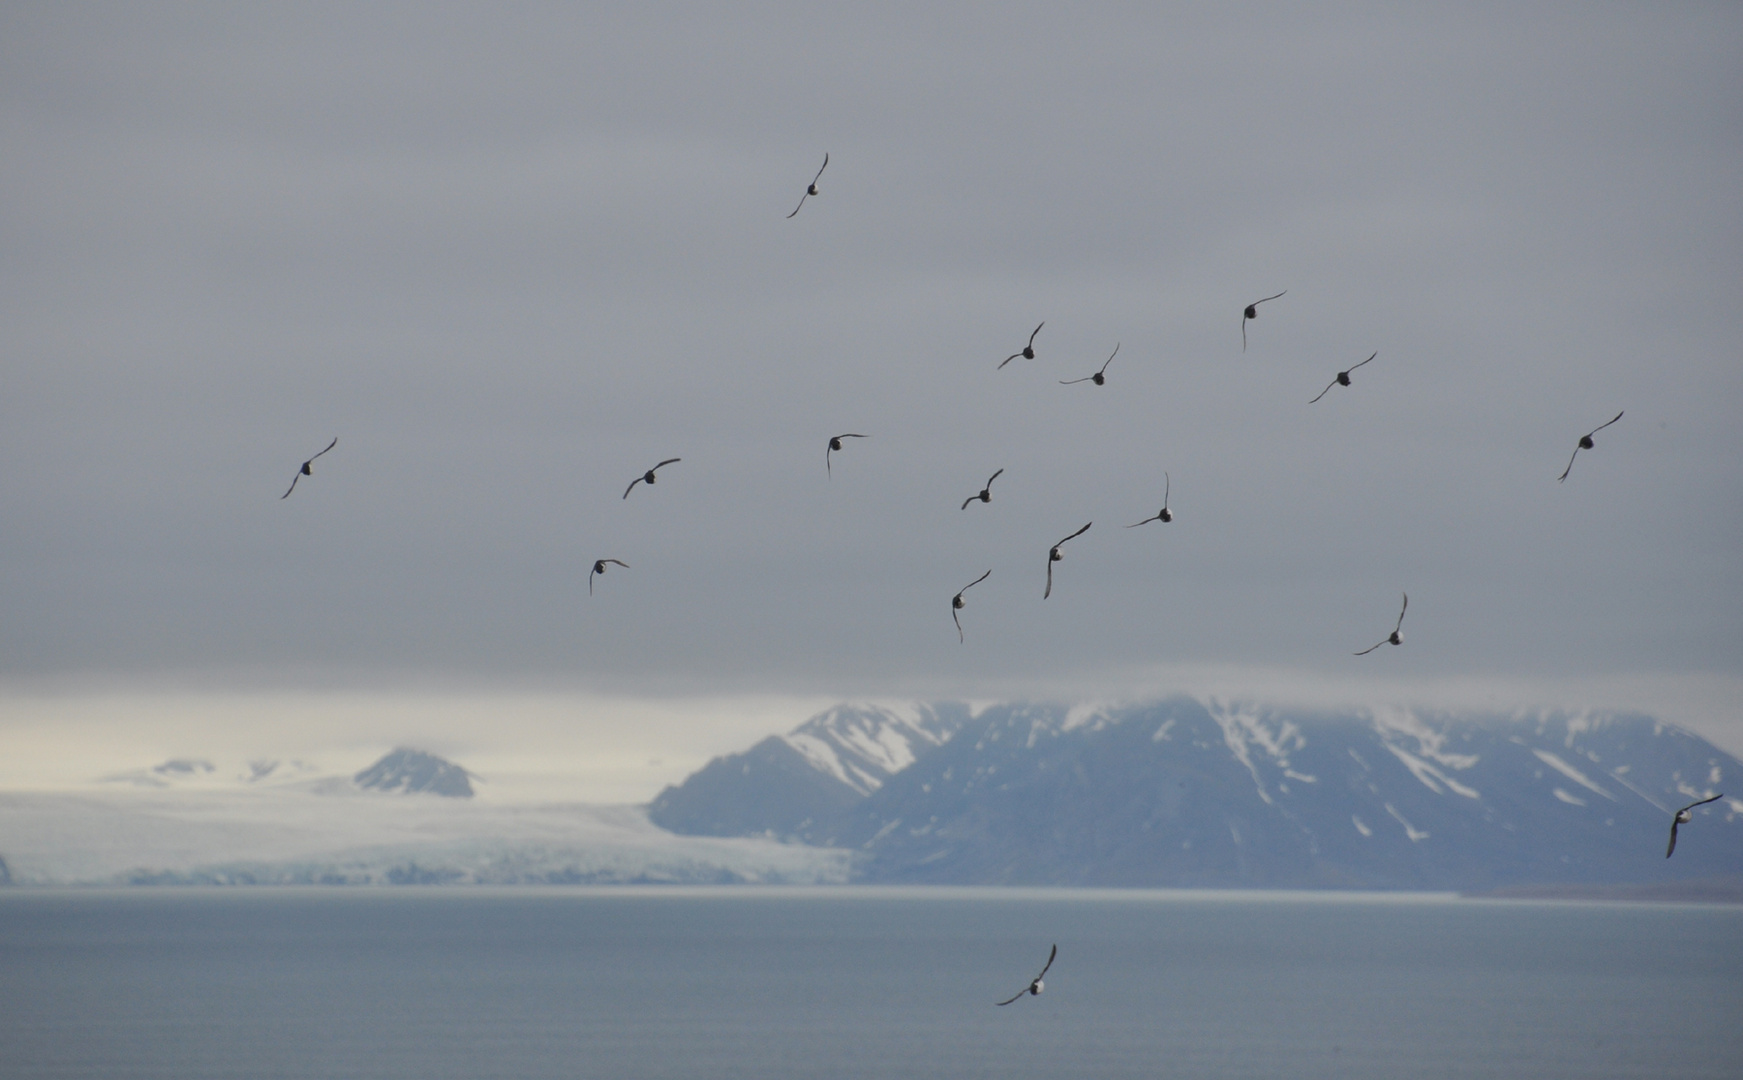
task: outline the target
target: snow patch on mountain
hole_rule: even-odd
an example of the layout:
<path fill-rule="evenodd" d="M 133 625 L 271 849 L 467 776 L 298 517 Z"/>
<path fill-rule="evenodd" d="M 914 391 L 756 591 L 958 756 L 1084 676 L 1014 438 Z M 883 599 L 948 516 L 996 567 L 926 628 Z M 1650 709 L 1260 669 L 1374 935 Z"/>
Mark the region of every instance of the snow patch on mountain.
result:
<path fill-rule="evenodd" d="M 1458 794 L 1471 799 L 1480 799 L 1481 795 L 1478 791 L 1451 778 L 1434 766 L 1416 757 L 1400 747 L 1387 743 L 1386 748 L 1406 766 L 1419 782 L 1437 794 L 1443 794 L 1442 785 Z"/>
<path fill-rule="evenodd" d="M 1552 752 L 1534 748 L 1533 753 L 1537 758 L 1571 780 L 1612 801 L 1616 801 L 1615 796 L 1592 781 L 1577 769 Z"/>
<path fill-rule="evenodd" d="M 1273 801 L 1253 760 L 1252 749 L 1258 748 L 1273 762 L 1286 771 L 1290 765 L 1289 754 L 1306 747 L 1306 741 L 1298 727 L 1288 719 L 1276 719 L 1269 726 L 1256 706 L 1239 706 L 1218 701 L 1213 698 L 1206 707 L 1221 730 L 1228 749 L 1250 774 L 1261 799 L 1269 805 Z"/>
<path fill-rule="evenodd" d="M 1369 709 L 1373 725 L 1387 747 L 1398 746 L 1402 740 L 1409 739 L 1415 744 L 1409 749 L 1414 755 L 1455 770 L 1469 769 L 1479 762 L 1479 756 L 1472 754 L 1455 754 L 1445 748 L 1451 726 L 1435 727 L 1408 708 L 1382 706 Z"/>
<path fill-rule="evenodd" d="M 919 754 L 944 742 L 960 727 L 960 721 L 941 716 L 936 709 L 922 705 L 844 705 L 828 710 L 780 738 L 819 770 L 844 783 L 863 797 L 878 789 L 888 777 L 912 764 Z"/>

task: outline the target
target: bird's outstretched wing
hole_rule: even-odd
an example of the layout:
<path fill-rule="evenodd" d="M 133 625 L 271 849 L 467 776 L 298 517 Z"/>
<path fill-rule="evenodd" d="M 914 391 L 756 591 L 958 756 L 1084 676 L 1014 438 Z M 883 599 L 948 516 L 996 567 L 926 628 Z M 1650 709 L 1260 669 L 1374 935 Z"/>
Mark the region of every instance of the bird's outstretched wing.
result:
<path fill-rule="evenodd" d="M 1126 528 L 1138 527 L 1151 522 L 1152 521 L 1160 521 L 1160 513 L 1137 523 L 1126 526 Z"/>
<path fill-rule="evenodd" d="M 1060 546 L 1072 539 L 1076 538 L 1089 530 L 1093 522 L 1090 522 L 1081 528 L 1060 541 L 1056 546 Z"/>
<path fill-rule="evenodd" d="M 953 620 L 959 633 L 959 643 L 965 643 L 965 639 L 955 605 L 953 603 L 952 608 L 952 614 Z"/>
<path fill-rule="evenodd" d="M 1363 366 L 1377 357 L 1377 351 L 1368 358 L 1349 369 L 1344 372 L 1346 375 Z"/>
<path fill-rule="evenodd" d="M 1673 853 L 1677 842 L 1678 826 L 1678 821 L 1673 818 L 1666 854 L 1667 860 Z"/>
<path fill-rule="evenodd" d="M 809 190 L 807 189 L 806 193 L 802 195 L 801 199 L 793 212 L 786 216 L 789 219 L 793 219 L 802 207 L 804 202 L 809 196 Z"/>
<path fill-rule="evenodd" d="M 1403 619 L 1408 606 L 1408 598 L 1407 593 L 1403 593 L 1403 603 L 1400 614 L 1396 623 L 1394 633 L 1400 632 Z"/>
<path fill-rule="evenodd" d="M 1001 369 L 1012 360 L 1019 357 L 1023 354 L 1019 352 L 1013 354 L 1000 363 L 997 369 Z"/>
<path fill-rule="evenodd" d="M 335 447 L 338 440 L 336 436 L 328 446 L 311 458 L 306 464 L 310 463 Z"/>
<path fill-rule="evenodd" d="M 660 461 L 651 471 L 657 471 L 658 469 L 670 464 L 680 462 L 682 458 L 673 458 Z"/>
<path fill-rule="evenodd" d="M 1004 1006 L 1012 1003 L 1024 996 L 1028 991 L 1026 988 L 1007 1000 L 996 1003 L 999 1006 Z"/>
<path fill-rule="evenodd" d="M 1567 467 L 1564 471 L 1558 478 L 1558 482 L 1563 482 L 1571 472 L 1572 465 L 1579 451 L 1580 447 L 1576 445 L 1576 449 L 1571 456 Z"/>
<path fill-rule="evenodd" d="M 1617 415 L 1610 421 L 1603 424 L 1589 432 L 1586 437 L 1589 438 L 1598 432 L 1620 420 L 1624 414 L 1620 410 Z"/>
<path fill-rule="evenodd" d="M 589 595 L 593 595 L 593 581 L 598 572 L 596 569 L 590 571 L 588 582 L 589 586 Z"/>
<path fill-rule="evenodd" d="M 1286 294 L 1287 289 L 1277 294 L 1255 301 L 1243 308 L 1241 324 L 1243 343 L 1243 353 L 1246 349 L 1247 341 L 1245 323 L 1250 318 L 1256 318 L 1256 307 L 1260 304 L 1276 299 Z M 1252 315 L 1247 314 L 1253 311 Z"/>
<path fill-rule="evenodd" d="M 636 484 L 641 483 L 644 478 L 639 476 L 634 480 L 632 480 L 631 484 L 627 487 L 622 497 L 623 499 L 627 499 L 628 495 Z"/>
<path fill-rule="evenodd" d="M 1034 339 L 1038 335 L 1039 331 L 1044 325 L 1044 319 L 1031 334 L 1026 347 L 1032 348 Z"/>
<path fill-rule="evenodd" d="M 1070 385 L 1086 381 L 1091 381 L 1094 377 L 1092 376 L 1071 380 L 1061 380 L 1060 385 Z"/>
<path fill-rule="evenodd" d="M 1047 566 L 1046 586 L 1044 590 L 1044 599 L 1050 598 L 1052 569 L 1053 562 L 1050 551 Z"/>
<path fill-rule="evenodd" d="M 1310 404 L 1316 402 L 1325 396 L 1333 386 L 1337 385 L 1338 381 L 1335 377 L 1322 392 L 1313 399 L 1310 400 Z"/>
<path fill-rule="evenodd" d="M 960 591 L 964 593 L 969 589 L 980 583 L 990 576 L 990 569 L 965 587 Z"/>
<path fill-rule="evenodd" d="M 1700 800 L 1682 808 L 1682 812 L 1689 811 L 1696 807 L 1716 801 L 1724 797 L 1723 792 L 1708 798 Z"/>
<path fill-rule="evenodd" d="M 1361 656 L 1369 654 L 1388 642 L 1389 638 L 1380 642 L 1366 650 L 1354 653 L 1355 656 Z"/>
<path fill-rule="evenodd" d="M 969 496 L 961 505 L 961 509 L 966 511 L 966 507 L 979 498 L 978 494 Z"/>
<path fill-rule="evenodd" d="M 1052 947 L 1049 958 L 1040 974 L 1036 977 L 1036 981 L 1041 980 L 1050 968 L 1057 954 L 1057 946 L 1055 942 Z"/>
<path fill-rule="evenodd" d="M 292 483 L 285 493 L 281 496 L 281 500 L 288 498 L 289 494 L 293 491 L 302 474 L 300 467 L 293 479 Z"/>
<path fill-rule="evenodd" d="M 990 490 L 990 487 L 993 481 L 997 479 L 1005 470 L 1001 467 L 990 477 L 986 483 L 985 488 Z"/>

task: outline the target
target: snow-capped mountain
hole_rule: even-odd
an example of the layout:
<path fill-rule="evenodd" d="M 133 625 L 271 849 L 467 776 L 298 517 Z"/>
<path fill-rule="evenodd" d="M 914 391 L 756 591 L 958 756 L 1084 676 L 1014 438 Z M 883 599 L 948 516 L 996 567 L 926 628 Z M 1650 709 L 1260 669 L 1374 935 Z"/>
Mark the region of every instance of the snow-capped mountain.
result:
<path fill-rule="evenodd" d="M 649 807 L 650 820 L 677 833 L 689 835 L 734 836 L 770 834 L 783 837 L 807 834 L 815 823 L 833 819 L 879 789 L 889 779 L 949 740 L 971 717 L 967 705 L 909 705 L 905 707 L 841 705 L 820 714 L 784 736 L 770 736 L 744 752 L 715 759 L 681 785 L 665 789 Z"/>
<path fill-rule="evenodd" d="M 357 787 L 366 790 L 412 794 L 425 792 L 445 797 L 470 798 L 474 795 L 470 781 L 474 775 L 464 768 L 427 752 L 401 747 L 392 751 L 352 778 Z"/>
<path fill-rule="evenodd" d="M 931 706 L 916 714 L 950 719 L 925 743 L 878 730 L 876 715 L 855 713 L 857 745 L 902 740 L 913 758 L 866 791 L 826 759 L 817 762 L 778 739 L 716 761 L 654 801 L 650 818 L 673 831 L 710 835 L 770 835 L 860 851 L 856 880 L 886 882 L 1486 889 L 1526 882 L 1650 882 L 1743 873 L 1743 797 L 1723 800 L 1697 813 L 1672 860 L 1663 857 L 1672 810 L 1743 777 L 1743 763 L 1693 735 L 1640 715 L 1545 713 L 1508 717 L 1378 709 L 1356 714 L 1317 714 L 1185 698 L 1120 708 L 997 705 L 972 716 L 964 706 Z"/>

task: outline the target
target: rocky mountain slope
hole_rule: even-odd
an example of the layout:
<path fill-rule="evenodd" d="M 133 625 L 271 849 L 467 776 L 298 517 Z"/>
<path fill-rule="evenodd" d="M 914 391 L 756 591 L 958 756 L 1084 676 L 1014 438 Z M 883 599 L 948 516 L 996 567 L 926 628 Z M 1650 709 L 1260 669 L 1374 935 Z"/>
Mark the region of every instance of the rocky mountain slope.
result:
<path fill-rule="evenodd" d="M 1318 714 L 1182 698 L 1151 704 L 1107 708 L 998 705 L 973 714 L 965 705 L 926 705 L 894 722 L 892 710 L 833 709 L 787 736 L 716 761 L 653 801 L 650 820 L 677 833 L 775 837 L 858 851 L 855 879 L 867 882 L 1387 888 L 1482 890 L 1521 884 L 1570 882 L 1643 883 L 1734 875 L 1743 870 L 1743 789 L 1698 813 L 1671 860 L 1663 858 L 1671 810 L 1743 778 L 1743 763 L 1689 733 L 1639 715 L 1543 713 L 1511 717 L 1377 710 L 1356 714 Z M 880 771 L 858 774 L 837 757 L 802 752 L 803 740 L 898 748 Z"/>
<path fill-rule="evenodd" d="M 716 758 L 680 785 L 666 788 L 649 807 L 651 821 L 685 835 L 811 837 L 823 823 L 838 819 L 919 758 L 946 743 L 969 719 L 969 709 L 961 705 L 918 705 L 905 708 L 842 705 L 818 715 L 785 736 L 771 736 L 742 753 Z"/>

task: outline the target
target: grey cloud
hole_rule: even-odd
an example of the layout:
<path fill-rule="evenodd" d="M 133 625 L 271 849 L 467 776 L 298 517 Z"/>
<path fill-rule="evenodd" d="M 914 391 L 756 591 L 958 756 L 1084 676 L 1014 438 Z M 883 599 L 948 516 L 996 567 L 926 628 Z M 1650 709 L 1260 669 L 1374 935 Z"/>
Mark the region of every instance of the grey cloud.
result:
<path fill-rule="evenodd" d="M 1411 590 L 1410 644 L 1374 658 L 1392 676 L 1545 675 L 1615 670 L 1737 672 L 1743 635 L 1738 338 L 1738 15 L 1725 9 L 1656 13 L 1550 8 L 1500 18 L 1293 12 L 1116 14 L 912 9 L 834 18 L 802 6 L 726 14 L 706 5 L 640 14 L 383 6 L 269 10 L 128 7 L 12 10 L 0 35 L 0 348 L 2 675 L 314 668 L 580 680 L 619 689 L 970 686 L 1167 662 L 1263 664 L 1339 672 Z M 992 565 L 968 646 L 958 646 L 946 606 L 962 579 Z M 1628 412 L 1559 491 L 1553 481 L 1577 435 L 1622 407 Z M 1039 600 L 1047 544 L 1092 517 L 1048 602 Z M 1113 528 L 1152 512 L 1167 468 L 1178 520 L 1150 535 Z M 872 433 L 826 482 L 821 441 L 839 429 Z M 275 501 L 297 463 L 337 434 L 341 443 L 290 501 Z M 1056 387 L 1120 341 L 1107 388 Z M 606 554 L 637 567 L 589 601 L 585 569 Z M 1327 377 L 1377 349 L 1353 387 L 1306 407 Z M 824 149 L 833 155 L 817 201 L 783 221 Z M 668 455 L 685 461 L 624 505 L 622 484 Z M 1263 313 L 1239 353 L 1240 305 L 1288 287 Z M 959 512 L 959 501 L 1002 465 L 996 503 Z M 1037 359 L 993 368 L 1044 317 Z"/>

